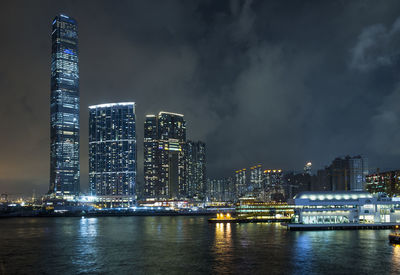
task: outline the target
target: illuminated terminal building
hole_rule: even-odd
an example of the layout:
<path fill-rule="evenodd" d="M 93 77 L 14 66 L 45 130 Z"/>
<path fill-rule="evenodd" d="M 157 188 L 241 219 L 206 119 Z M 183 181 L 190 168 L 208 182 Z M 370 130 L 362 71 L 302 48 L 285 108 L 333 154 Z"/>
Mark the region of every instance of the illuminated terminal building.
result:
<path fill-rule="evenodd" d="M 78 28 L 76 20 L 64 14 L 56 15 L 52 25 L 51 87 L 50 104 L 50 182 L 49 193 L 58 198 L 68 196 L 72 197 L 78 195 L 80 190 L 80 169 L 79 140 L 80 118 L 79 114 L 80 106 L 79 80 L 78 57 Z"/>
<path fill-rule="evenodd" d="M 305 225 L 320 224 L 371 224 L 396 223 L 400 223 L 400 200 L 396 198 L 390 198 L 385 195 L 374 196 L 368 192 L 356 191 L 330 191 L 326 192 L 303 192 L 296 195 L 290 203 L 293 203 L 295 208 L 295 214 L 292 222 Z"/>
<path fill-rule="evenodd" d="M 104 202 L 113 203 L 112 198 L 116 198 L 115 202 L 129 202 L 125 204 L 130 205 L 135 196 L 136 174 L 137 165 L 136 162 L 136 134 L 135 111 L 135 102 L 123 102 L 119 103 L 104 104 L 89 106 L 89 178 L 91 195 L 96 196 L 104 196 Z"/>

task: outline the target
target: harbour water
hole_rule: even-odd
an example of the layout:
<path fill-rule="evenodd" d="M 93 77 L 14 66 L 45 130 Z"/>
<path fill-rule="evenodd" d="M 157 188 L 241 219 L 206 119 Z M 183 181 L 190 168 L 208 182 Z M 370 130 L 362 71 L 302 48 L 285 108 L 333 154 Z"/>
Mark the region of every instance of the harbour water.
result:
<path fill-rule="evenodd" d="M 400 246 L 393 246 L 388 243 L 389 230 L 309 231 L 292 232 L 278 224 L 257 223 L 235 224 L 209 224 L 206 217 L 177 216 L 173 217 L 134 217 L 60 218 L 12 218 L 0 220 L 0 274 L 201 274 L 390 274 L 400 274 Z"/>

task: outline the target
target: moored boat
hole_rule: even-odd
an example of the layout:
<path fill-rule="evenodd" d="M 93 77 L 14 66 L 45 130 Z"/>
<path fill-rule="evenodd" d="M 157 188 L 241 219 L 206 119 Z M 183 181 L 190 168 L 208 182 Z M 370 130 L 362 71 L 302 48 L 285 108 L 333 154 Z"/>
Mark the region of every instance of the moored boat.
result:
<path fill-rule="evenodd" d="M 389 242 L 395 244 L 400 244 L 400 233 L 394 232 L 395 233 L 390 233 L 389 236 Z"/>
<path fill-rule="evenodd" d="M 217 216 L 216 218 L 212 218 L 208 220 L 211 223 L 226 223 L 237 222 L 237 219 L 232 217 L 230 213 L 225 214 L 221 213 L 222 214 L 217 214 Z"/>

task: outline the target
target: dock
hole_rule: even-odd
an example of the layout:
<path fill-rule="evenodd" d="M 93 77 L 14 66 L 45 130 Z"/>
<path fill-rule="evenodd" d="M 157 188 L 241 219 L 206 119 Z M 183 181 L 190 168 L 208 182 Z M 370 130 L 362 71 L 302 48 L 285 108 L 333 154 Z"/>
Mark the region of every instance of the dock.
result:
<path fill-rule="evenodd" d="M 290 224 L 286 224 L 288 230 L 295 231 L 307 231 L 330 230 L 370 230 L 391 229 L 395 229 L 399 227 L 400 223 L 392 223 L 370 224 L 360 224 L 356 223 L 338 224 L 302 224 L 288 223 Z"/>

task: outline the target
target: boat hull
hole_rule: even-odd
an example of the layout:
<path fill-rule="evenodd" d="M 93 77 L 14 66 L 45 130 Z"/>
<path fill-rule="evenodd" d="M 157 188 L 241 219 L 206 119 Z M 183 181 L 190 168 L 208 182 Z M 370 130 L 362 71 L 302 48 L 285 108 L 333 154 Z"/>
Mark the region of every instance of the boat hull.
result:
<path fill-rule="evenodd" d="M 390 234 L 389 237 L 389 242 L 395 244 L 400 244 L 400 235 L 396 234 Z"/>

